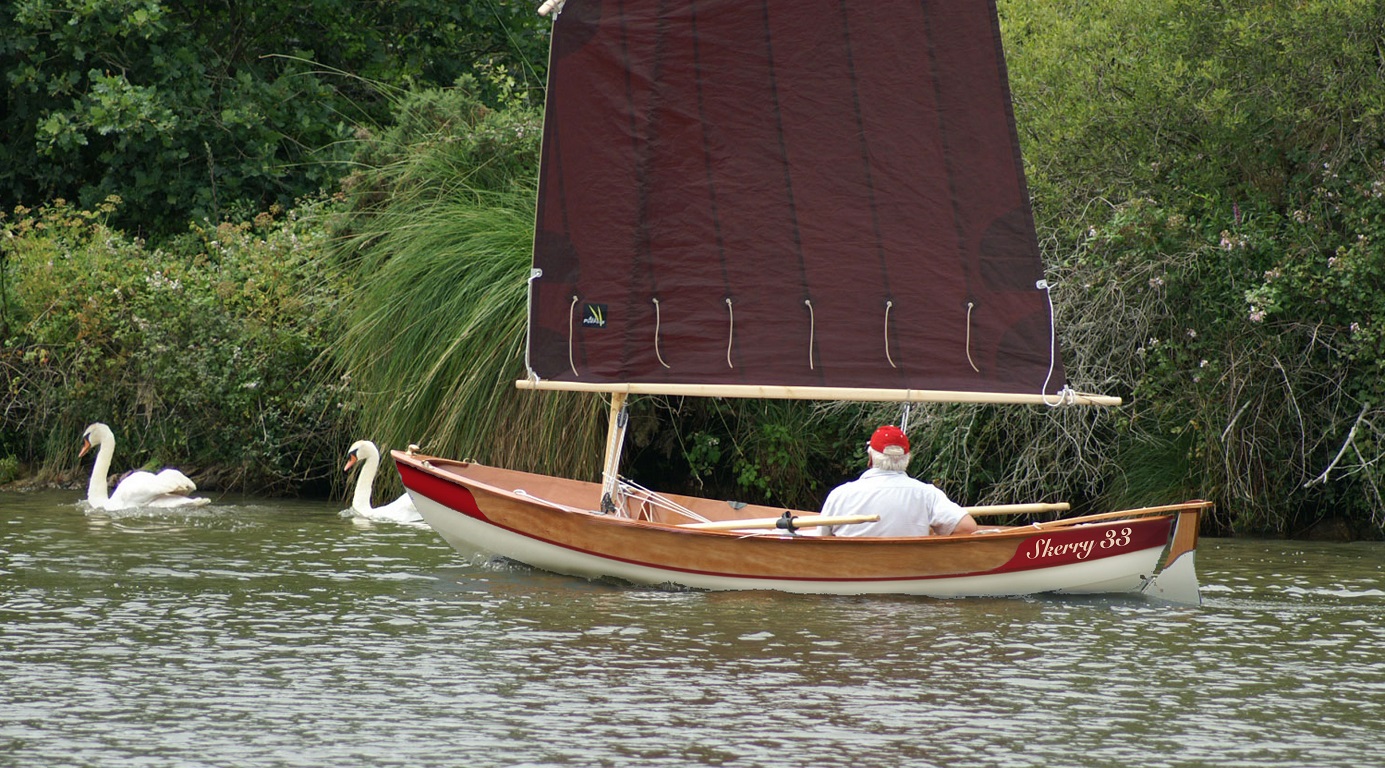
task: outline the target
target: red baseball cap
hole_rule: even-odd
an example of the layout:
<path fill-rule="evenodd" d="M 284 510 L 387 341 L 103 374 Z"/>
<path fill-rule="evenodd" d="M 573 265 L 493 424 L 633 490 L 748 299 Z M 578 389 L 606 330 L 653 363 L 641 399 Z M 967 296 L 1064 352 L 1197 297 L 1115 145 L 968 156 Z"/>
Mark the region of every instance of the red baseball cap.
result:
<path fill-rule="evenodd" d="M 878 428 L 871 437 L 870 447 L 877 452 L 884 453 L 887 447 L 898 446 L 907 454 L 910 450 L 910 443 L 904 432 L 898 427 L 891 425 L 886 425 Z"/>

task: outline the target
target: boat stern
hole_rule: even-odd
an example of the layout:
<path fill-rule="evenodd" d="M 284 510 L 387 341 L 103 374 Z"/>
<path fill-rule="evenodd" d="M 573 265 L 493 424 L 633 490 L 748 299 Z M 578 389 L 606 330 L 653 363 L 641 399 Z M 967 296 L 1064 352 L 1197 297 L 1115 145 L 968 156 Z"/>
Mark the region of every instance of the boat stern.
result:
<path fill-rule="evenodd" d="M 1196 572 L 1195 561 L 1201 514 L 1212 507 L 1211 502 L 1197 501 L 1179 512 L 1164 565 L 1156 576 L 1142 590 L 1145 595 L 1170 602 L 1191 605 L 1201 605 L 1200 587 Z"/>

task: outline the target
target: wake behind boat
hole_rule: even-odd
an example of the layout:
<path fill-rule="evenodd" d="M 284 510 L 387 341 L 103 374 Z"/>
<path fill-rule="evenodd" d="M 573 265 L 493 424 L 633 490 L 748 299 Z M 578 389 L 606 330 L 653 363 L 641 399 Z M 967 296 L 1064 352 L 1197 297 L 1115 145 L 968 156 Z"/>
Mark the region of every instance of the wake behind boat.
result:
<path fill-rule="evenodd" d="M 1019 408 L 1119 404 L 1119 399 L 1076 392 L 1066 382 L 1022 167 L 994 1 L 669 0 L 661 3 L 567 0 L 543 5 L 555 13 L 541 161 L 523 389 L 581 391 L 610 396 L 611 418 L 600 484 L 394 452 L 400 475 L 425 521 L 459 550 L 488 552 L 561 573 L 711 589 L 758 589 L 839 594 L 898 593 L 944 596 L 1142 591 L 1185 602 L 1198 601 L 1194 558 L 1202 501 L 1094 515 L 963 535 L 908 538 L 813 537 L 813 513 L 656 494 L 619 477 L 627 396 L 660 395 L 900 402 L 967 402 Z"/>

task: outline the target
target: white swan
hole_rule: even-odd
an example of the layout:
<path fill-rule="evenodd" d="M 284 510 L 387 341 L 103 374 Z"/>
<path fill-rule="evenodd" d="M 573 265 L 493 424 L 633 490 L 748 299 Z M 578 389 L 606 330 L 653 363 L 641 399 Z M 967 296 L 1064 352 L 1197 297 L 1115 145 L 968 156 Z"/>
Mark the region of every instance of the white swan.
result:
<path fill-rule="evenodd" d="M 351 508 L 353 512 L 362 517 L 372 520 L 407 523 L 422 522 L 423 518 L 416 508 L 410 496 L 406 493 L 397 499 L 382 507 L 371 507 L 373 484 L 379 468 L 380 456 L 378 449 L 374 443 L 368 440 L 360 440 L 351 445 L 344 471 L 349 471 L 360 462 L 361 466 L 355 486 Z"/>
<path fill-rule="evenodd" d="M 187 496 L 197 488 L 190 479 L 176 469 L 165 469 L 156 474 L 145 471 L 137 471 L 129 474 L 118 483 L 114 493 L 108 494 L 108 475 L 115 444 L 113 432 L 105 423 L 94 423 L 85 430 L 79 458 L 83 456 L 95 445 L 98 449 L 87 492 L 87 501 L 92 507 L 109 511 L 114 511 L 140 507 L 161 508 L 174 508 L 206 505 L 211 499 Z"/>

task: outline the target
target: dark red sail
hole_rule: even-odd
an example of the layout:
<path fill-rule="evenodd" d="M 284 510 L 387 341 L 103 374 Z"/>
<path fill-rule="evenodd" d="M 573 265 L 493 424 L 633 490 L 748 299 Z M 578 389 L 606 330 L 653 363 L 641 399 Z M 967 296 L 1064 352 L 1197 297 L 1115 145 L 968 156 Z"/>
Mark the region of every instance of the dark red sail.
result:
<path fill-rule="evenodd" d="M 531 288 L 529 365 L 540 379 L 583 382 L 804 386 L 1052 394 L 1064 385 L 1021 163 L 995 6 L 991 0 L 568 0 L 554 27 Z"/>

